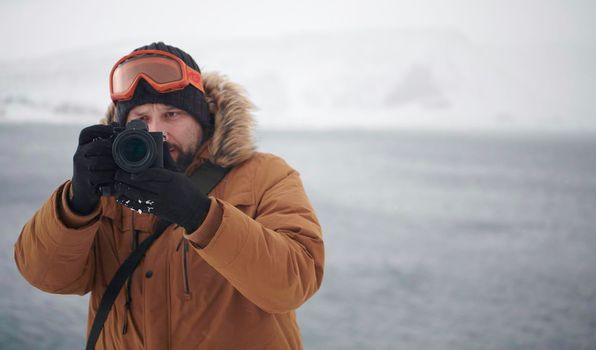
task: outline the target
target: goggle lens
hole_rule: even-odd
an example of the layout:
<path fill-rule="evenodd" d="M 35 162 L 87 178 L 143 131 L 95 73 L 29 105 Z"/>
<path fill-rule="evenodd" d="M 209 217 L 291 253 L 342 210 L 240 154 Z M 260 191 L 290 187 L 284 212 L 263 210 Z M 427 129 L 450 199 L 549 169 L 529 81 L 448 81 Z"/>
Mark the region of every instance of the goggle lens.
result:
<path fill-rule="evenodd" d="M 113 93 L 117 94 L 126 92 L 133 84 L 139 75 L 143 73 L 156 82 L 162 84 L 181 80 L 183 76 L 182 72 L 182 68 L 177 61 L 169 57 L 155 54 L 147 54 L 129 59 L 119 65 L 114 71 L 112 79 L 113 89 Z"/>

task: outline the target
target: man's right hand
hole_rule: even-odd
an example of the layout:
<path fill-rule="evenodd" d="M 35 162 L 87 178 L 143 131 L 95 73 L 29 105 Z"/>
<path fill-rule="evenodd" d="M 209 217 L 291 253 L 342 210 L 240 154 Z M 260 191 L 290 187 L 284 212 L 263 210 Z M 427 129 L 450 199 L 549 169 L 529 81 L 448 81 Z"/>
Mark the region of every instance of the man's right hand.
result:
<path fill-rule="evenodd" d="M 107 125 L 100 124 L 91 126 L 82 130 L 79 136 L 79 145 L 73 157 L 73 172 L 71 188 L 73 195 L 69 203 L 72 210 L 79 214 L 84 215 L 91 213 L 98 205 L 100 198 L 99 185 L 109 185 L 113 184 L 115 172 L 117 168 L 112 156 L 112 141 L 107 139 L 113 134 L 114 125 Z"/>

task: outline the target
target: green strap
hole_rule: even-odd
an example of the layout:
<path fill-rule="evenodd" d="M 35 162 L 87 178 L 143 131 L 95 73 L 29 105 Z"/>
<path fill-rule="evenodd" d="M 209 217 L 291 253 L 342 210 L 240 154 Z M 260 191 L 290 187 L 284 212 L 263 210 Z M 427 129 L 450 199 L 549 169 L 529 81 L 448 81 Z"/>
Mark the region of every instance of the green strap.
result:
<path fill-rule="evenodd" d="M 203 194 L 208 195 L 211 191 L 219 182 L 232 168 L 230 167 L 226 168 L 216 165 L 209 161 L 206 161 L 191 176 L 191 179 L 193 182 L 200 190 Z"/>

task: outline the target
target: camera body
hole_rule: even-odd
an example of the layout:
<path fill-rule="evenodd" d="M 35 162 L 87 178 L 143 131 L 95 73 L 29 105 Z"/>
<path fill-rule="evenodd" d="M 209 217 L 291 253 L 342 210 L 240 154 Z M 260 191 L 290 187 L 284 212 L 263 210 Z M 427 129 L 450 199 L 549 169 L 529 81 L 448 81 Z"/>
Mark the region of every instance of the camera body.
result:
<path fill-rule="evenodd" d="M 142 119 L 136 119 L 131 121 L 124 127 L 114 127 L 114 132 L 108 139 L 112 141 L 112 155 L 116 165 L 126 172 L 133 173 L 138 173 L 150 168 L 163 168 L 164 164 L 163 153 L 163 132 L 149 132 L 147 125 Z M 100 190 L 102 195 L 109 196 L 116 194 L 112 184 L 109 185 L 101 186 Z"/>

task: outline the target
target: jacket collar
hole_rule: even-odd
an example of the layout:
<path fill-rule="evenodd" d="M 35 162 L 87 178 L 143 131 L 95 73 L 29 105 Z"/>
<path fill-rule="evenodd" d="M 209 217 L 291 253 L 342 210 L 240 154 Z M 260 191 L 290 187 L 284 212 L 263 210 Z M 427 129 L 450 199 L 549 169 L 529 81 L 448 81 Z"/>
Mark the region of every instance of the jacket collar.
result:
<path fill-rule="evenodd" d="M 253 130 L 255 123 L 252 113 L 256 106 L 247 98 L 245 90 L 239 85 L 231 81 L 224 75 L 214 72 L 203 74 L 203 78 L 206 100 L 215 119 L 215 127 L 212 137 L 200 147 L 193 161 L 185 173 L 190 174 L 207 159 L 218 166 L 227 167 L 238 165 L 251 157 L 257 149 L 254 140 Z M 107 125 L 115 120 L 115 103 L 110 103 L 105 115 L 100 122 Z"/>

